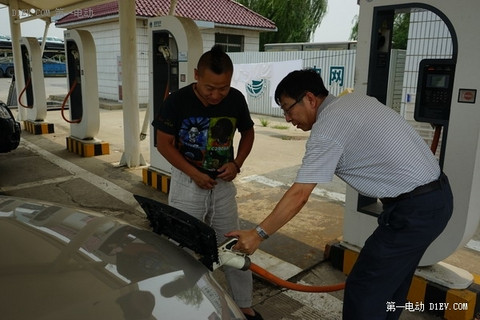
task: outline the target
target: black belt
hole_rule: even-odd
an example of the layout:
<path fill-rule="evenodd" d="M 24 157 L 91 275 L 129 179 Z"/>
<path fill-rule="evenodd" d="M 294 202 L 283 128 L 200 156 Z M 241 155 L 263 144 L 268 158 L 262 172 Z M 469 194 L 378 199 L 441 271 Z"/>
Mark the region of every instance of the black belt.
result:
<path fill-rule="evenodd" d="M 380 201 L 384 204 L 388 204 L 396 202 L 405 199 L 428 193 L 437 190 L 441 188 L 441 176 L 440 179 L 436 180 L 424 185 L 418 187 L 409 192 L 405 193 L 393 198 L 381 198 Z"/>

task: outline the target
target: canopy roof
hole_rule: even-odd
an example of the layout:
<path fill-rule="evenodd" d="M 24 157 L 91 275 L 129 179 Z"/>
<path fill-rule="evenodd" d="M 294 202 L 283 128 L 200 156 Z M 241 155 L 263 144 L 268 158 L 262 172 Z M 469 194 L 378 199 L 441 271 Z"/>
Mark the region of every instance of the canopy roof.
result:
<path fill-rule="evenodd" d="M 232 0 L 178 0 L 175 7 L 175 15 L 192 19 L 191 20 L 212 22 L 223 25 L 259 29 L 270 31 L 275 31 L 277 26 L 270 20 L 242 5 Z M 107 17 L 118 16 L 118 1 L 111 1 L 109 2 L 96 5 L 88 8 L 88 14 L 76 14 L 74 11 L 56 22 L 56 26 L 63 27 L 67 24 L 83 22 L 92 18 L 96 20 Z M 151 17 L 168 15 L 170 10 L 171 0 L 136 0 L 136 17 Z"/>

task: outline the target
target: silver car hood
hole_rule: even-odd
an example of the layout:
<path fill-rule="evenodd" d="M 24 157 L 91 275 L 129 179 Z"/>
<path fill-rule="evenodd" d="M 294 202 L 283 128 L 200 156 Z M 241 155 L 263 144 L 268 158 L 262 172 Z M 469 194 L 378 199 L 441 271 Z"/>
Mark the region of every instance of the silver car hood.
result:
<path fill-rule="evenodd" d="M 243 319 L 243 316 L 231 299 L 212 277 L 209 270 L 188 253 L 167 239 L 152 232 L 134 227 L 118 220 L 99 214 L 52 204 L 10 197 L 0 196 L 0 307 L 2 319 L 169 319 Z"/>

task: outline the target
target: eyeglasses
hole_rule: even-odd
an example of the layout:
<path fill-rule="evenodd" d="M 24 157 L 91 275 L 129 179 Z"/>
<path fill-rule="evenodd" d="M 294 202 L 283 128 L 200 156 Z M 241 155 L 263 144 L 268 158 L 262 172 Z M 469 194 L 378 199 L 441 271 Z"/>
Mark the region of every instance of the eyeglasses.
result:
<path fill-rule="evenodd" d="M 302 101 L 306 94 L 306 92 L 304 93 L 296 100 L 295 101 L 294 103 L 287 108 L 283 110 L 283 115 L 286 117 L 290 112 L 293 107 L 297 104 Z"/>

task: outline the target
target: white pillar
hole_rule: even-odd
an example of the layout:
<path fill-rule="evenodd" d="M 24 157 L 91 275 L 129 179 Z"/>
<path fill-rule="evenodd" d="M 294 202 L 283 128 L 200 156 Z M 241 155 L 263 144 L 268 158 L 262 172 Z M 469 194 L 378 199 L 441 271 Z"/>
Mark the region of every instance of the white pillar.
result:
<path fill-rule="evenodd" d="M 21 34 L 21 30 L 20 23 L 14 20 L 19 19 L 18 8 L 18 2 L 19 1 L 15 0 L 10 1 L 9 14 L 11 34 L 11 39 L 13 56 L 14 60 L 15 69 L 15 82 L 17 97 L 21 94 L 19 93 L 25 88 L 25 81 L 23 71 L 23 62 L 22 58 L 20 42 Z M 26 110 L 20 106 L 17 99 L 18 113 L 18 120 L 21 121 L 26 119 Z M 25 106 L 27 101 L 24 101 Z"/>
<path fill-rule="evenodd" d="M 128 1 L 122 0 L 118 1 L 119 7 L 120 38 L 122 78 L 123 108 L 124 136 L 124 152 L 119 164 L 129 167 L 135 167 L 146 164 L 140 152 L 140 136 L 139 115 L 137 71 L 137 57 L 135 1 Z"/>
<path fill-rule="evenodd" d="M 45 48 L 46 40 L 48 33 L 49 27 L 51 23 L 51 22 L 50 18 L 48 21 L 45 21 L 45 26 L 42 40 L 41 47 L 41 55 L 43 59 L 43 56 Z"/>

